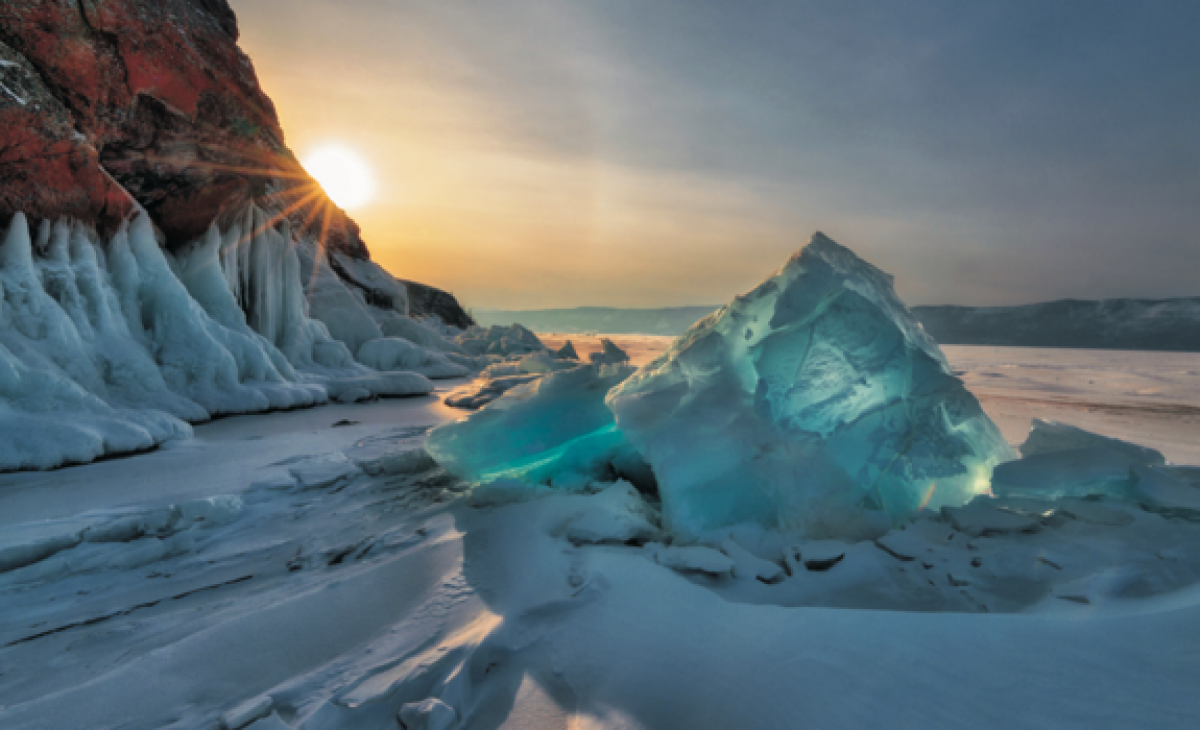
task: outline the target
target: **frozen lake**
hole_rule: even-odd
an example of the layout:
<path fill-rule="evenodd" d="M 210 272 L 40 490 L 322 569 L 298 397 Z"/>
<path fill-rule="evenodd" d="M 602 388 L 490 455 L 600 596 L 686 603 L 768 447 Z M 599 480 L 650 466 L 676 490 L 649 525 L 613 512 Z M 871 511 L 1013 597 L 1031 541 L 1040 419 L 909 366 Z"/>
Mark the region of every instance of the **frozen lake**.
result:
<path fill-rule="evenodd" d="M 394 728 L 402 706 L 455 714 L 459 728 L 602 728 L 983 727 L 1187 727 L 1200 711 L 1194 688 L 1200 676 L 1200 547 L 1191 518 L 1148 512 L 1128 504 L 1079 504 L 1030 533 L 970 538 L 942 521 L 853 545 L 829 572 L 811 572 L 798 562 L 742 555 L 736 571 L 715 576 L 693 571 L 654 543 L 628 545 L 623 533 L 643 508 L 636 493 L 471 495 L 426 462 L 393 458 L 419 448 L 429 427 L 462 416 L 439 399 L 464 381 L 441 381 L 437 395 L 229 418 L 196 427 L 196 437 L 147 454 L 61 470 L 0 475 L 0 560 L 23 566 L 0 573 L 0 728 L 190 728 L 254 722 L 252 730 Z M 1200 463 L 1200 355 L 948 346 L 949 359 L 1013 444 L 1023 441 L 1031 417 L 1051 418 L 1158 448 L 1173 462 Z M 614 337 L 641 365 L 663 350 L 671 338 Z M 595 338 L 570 337 L 583 354 L 599 346 Z"/>

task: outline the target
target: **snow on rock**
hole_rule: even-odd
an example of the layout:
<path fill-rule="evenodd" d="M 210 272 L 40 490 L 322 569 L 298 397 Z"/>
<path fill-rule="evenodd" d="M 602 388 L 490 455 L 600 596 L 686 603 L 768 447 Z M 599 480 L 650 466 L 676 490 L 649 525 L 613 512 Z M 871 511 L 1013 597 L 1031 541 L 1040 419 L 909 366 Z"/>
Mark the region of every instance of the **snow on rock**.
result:
<path fill-rule="evenodd" d="M 588 365 L 557 372 L 542 379 L 512 389 L 486 407 L 458 421 L 440 426 L 429 434 L 426 449 L 441 466 L 454 475 L 471 482 L 486 483 L 501 479 L 516 479 L 529 483 L 569 487 L 582 487 L 596 481 L 637 470 L 640 460 L 616 428 L 603 400 L 610 389 L 629 376 L 631 369 L 614 366 L 596 367 Z"/>
<path fill-rule="evenodd" d="M 962 504 L 987 489 L 993 465 L 1015 456 L 973 396 L 951 372 L 940 351 L 893 292 L 891 278 L 819 233 L 810 243 L 760 286 L 698 323 L 661 356 L 614 389 L 607 400 L 620 430 L 652 466 L 662 493 L 665 523 L 674 533 L 692 538 L 739 523 L 757 523 L 765 528 L 815 537 L 872 537 L 923 508 Z"/>
<path fill-rule="evenodd" d="M 1030 432 L 1026 440 L 1019 448 L 1021 455 L 1027 457 L 1040 454 L 1087 449 L 1101 449 L 1123 454 L 1136 463 L 1160 466 L 1166 463 L 1165 457 L 1157 450 L 1089 432 L 1068 424 L 1036 418 L 1032 420 Z"/>

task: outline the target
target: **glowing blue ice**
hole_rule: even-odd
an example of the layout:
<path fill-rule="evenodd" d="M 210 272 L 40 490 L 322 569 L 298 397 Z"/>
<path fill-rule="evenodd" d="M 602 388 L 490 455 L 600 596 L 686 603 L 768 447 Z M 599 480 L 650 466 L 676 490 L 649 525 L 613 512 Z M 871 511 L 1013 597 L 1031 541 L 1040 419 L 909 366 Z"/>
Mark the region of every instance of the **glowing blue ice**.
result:
<path fill-rule="evenodd" d="M 513 479 L 529 484 L 545 484 L 564 487 L 582 487 L 594 481 L 622 476 L 641 482 L 646 467 L 613 424 L 613 416 L 604 403 L 605 394 L 633 371 L 629 367 L 585 365 L 553 373 L 541 379 L 512 389 L 486 407 L 458 421 L 438 427 L 430 434 L 425 448 L 443 468 L 461 478 L 480 484 Z"/>
<path fill-rule="evenodd" d="M 742 522 L 815 537 L 868 537 L 922 509 L 961 505 L 988 488 L 993 465 L 1016 456 L 974 398 L 952 373 L 939 349 L 893 292 L 892 278 L 818 232 L 811 242 L 763 284 L 692 327 L 665 353 L 616 387 L 606 398 L 621 431 L 652 467 L 660 490 L 667 527 L 684 538 L 695 538 Z"/>

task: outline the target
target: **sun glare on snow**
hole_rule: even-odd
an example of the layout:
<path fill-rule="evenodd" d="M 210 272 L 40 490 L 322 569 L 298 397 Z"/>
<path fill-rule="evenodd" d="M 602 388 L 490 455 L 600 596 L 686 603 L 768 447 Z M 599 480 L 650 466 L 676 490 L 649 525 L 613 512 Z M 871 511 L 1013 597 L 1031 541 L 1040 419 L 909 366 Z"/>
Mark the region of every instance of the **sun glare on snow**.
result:
<path fill-rule="evenodd" d="M 309 174 L 318 181 L 330 198 L 339 206 L 345 209 L 351 209 L 363 206 L 371 201 L 374 196 L 375 188 L 373 177 L 369 168 L 358 154 L 344 147 L 331 145 L 316 149 L 303 159 L 302 164 Z"/>

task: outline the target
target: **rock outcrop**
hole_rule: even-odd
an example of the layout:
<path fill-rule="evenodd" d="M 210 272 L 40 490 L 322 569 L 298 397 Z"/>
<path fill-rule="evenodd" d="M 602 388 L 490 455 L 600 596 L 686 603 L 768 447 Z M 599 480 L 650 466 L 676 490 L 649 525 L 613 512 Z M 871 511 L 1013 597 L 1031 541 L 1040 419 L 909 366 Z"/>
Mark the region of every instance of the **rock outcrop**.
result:
<path fill-rule="evenodd" d="M 71 217 L 109 237 L 140 206 L 148 212 L 170 252 L 200 239 L 214 222 L 224 229 L 252 203 L 288 222 L 296 236 L 318 238 L 328 251 L 359 261 L 370 257 L 357 225 L 325 196 L 287 147 L 274 106 L 260 86 L 250 59 L 239 49 L 237 19 L 226 0 L 13 0 L 0 9 L 0 223 L 20 211 L 33 221 Z M 426 310 L 459 327 L 471 322 L 451 295 L 432 289 L 436 294 Z M 369 302 L 371 289 L 343 276 L 364 291 Z"/>

